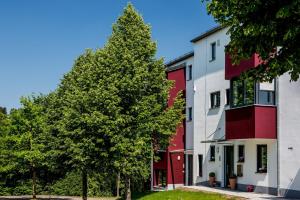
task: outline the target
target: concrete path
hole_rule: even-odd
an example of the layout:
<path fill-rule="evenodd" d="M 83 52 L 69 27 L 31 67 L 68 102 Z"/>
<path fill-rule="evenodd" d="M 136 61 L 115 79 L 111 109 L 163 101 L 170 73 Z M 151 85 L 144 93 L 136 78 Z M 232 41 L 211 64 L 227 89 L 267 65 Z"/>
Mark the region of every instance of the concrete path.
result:
<path fill-rule="evenodd" d="M 266 194 L 262 194 L 258 193 L 249 192 L 235 191 L 227 189 L 219 188 L 214 188 L 202 186 L 184 186 L 183 188 L 191 189 L 196 190 L 207 192 L 220 193 L 225 195 L 234 196 L 240 197 L 253 200 L 289 200 L 286 198 L 284 198 Z M 294 200 L 296 199 L 292 199 L 290 200 Z"/>

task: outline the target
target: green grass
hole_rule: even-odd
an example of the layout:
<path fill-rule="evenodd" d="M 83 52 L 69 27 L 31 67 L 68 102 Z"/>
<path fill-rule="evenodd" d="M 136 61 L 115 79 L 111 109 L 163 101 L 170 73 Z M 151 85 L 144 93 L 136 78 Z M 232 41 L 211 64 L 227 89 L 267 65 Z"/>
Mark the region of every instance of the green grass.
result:
<path fill-rule="evenodd" d="M 235 200 L 239 198 L 230 197 L 219 194 L 212 193 L 208 193 L 193 191 L 174 190 L 172 191 L 150 192 L 144 193 L 134 194 L 132 199 L 137 200 Z"/>

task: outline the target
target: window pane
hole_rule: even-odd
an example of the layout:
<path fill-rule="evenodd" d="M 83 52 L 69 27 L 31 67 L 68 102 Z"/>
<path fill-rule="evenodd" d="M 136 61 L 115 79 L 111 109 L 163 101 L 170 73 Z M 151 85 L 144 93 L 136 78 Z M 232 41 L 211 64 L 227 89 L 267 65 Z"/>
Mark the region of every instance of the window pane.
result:
<path fill-rule="evenodd" d="M 216 56 L 216 43 L 215 42 L 211 44 L 211 60 L 215 60 Z"/>
<path fill-rule="evenodd" d="M 257 172 L 262 173 L 268 172 L 267 171 L 267 145 L 258 145 L 257 148 Z"/>
<path fill-rule="evenodd" d="M 259 93 L 259 104 L 272 105 L 276 104 L 275 103 L 275 92 L 273 91 L 268 91 L 260 90 Z"/>
<path fill-rule="evenodd" d="M 199 176 L 202 177 L 203 175 L 202 168 L 203 170 L 202 162 L 203 164 L 203 155 L 199 154 L 201 155 L 198 155 L 199 169 Z"/>
<path fill-rule="evenodd" d="M 232 87 L 233 87 L 232 89 L 233 95 L 232 93 L 233 101 L 233 106 L 240 106 L 244 104 L 243 95 L 244 92 L 243 81 L 239 79 L 235 79 L 237 80 L 233 80 Z"/>
<path fill-rule="evenodd" d="M 255 82 L 252 80 L 245 80 L 244 83 L 245 87 L 244 91 L 245 89 L 245 100 L 244 104 L 246 105 L 255 103 L 254 102 L 254 90 Z"/>
<path fill-rule="evenodd" d="M 210 146 L 210 161 L 215 161 L 215 146 Z"/>

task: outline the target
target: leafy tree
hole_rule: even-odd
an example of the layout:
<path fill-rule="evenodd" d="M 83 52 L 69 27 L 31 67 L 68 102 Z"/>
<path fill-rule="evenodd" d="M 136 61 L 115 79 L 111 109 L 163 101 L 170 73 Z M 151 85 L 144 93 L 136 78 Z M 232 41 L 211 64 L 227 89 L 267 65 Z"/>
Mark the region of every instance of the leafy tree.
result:
<path fill-rule="evenodd" d="M 1 113 L 6 115 L 7 114 L 7 110 L 6 107 L 0 107 L 0 113 Z"/>
<path fill-rule="evenodd" d="M 167 109 L 168 93 L 172 86 L 171 82 L 166 79 L 164 64 L 162 59 L 155 59 L 156 45 L 151 39 L 150 27 L 144 23 L 142 18 L 135 10 L 130 3 L 125 9 L 123 14 L 114 25 L 112 34 L 104 48 L 94 51 L 88 50 L 77 59 L 71 71 L 65 75 L 57 91 L 58 105 L 57 113 L 62 113 L 58 121 L 59 135 L 68 155 L 69 163 L 72 167 L 82 172 L 82 181 L 83 199 L 87 199 L 87 175 L 96 169 L 100 172 L 106 172 L 107 168 L 114 169 L 116 173 L 120 172 L 125 179 L 126 192 L 126 198 L 130 200 L 130 180 L 136 178 L 145 179 L 149 177 L 150 169 L 150 162 L 152 158 L 154 146 L 167 146 L 171 136 L 175 133 L 176 127 L 182 119 L 183 101 L 179 93 L 173 106 Z"/>
<path fill-rule="evenodd" d="M 117 103 L 117 111 L 115 118 L 117 125 L 115 132 L 111 137 L 111 146 L 110 150 L 112 153 L 114 166 L 121 174 L 125 179 L 125 197 L 130 200 L 130 181 L 135 178 L 146 179 L 149 177 L 150 169 L 150 163 L 153 153 L 154 145 L 167 146 L 171 137 L 175 132 L 177 126 L 182 119 L 183 101 L 179 93 L 177 97 L 174 106 L 167 108 L 167 102 L 172 83 L 166 79 L 164 64 L 162 59 L 155 59 L 156 49 L 156 43 L 151 40 L 151 35 L 150 26 L 145 24 L 142 18 L 133 7 L 129 3 L 122 15 L 113 26 L 113 30 L 112 34 L 103 50 L 104 64 L 112 80 L 111 87 L 116 88 L 116 97 L 114 101 Z"/>
<path fill-rule="evenodd" d="M 246 75 L 262 81 L 270 81 L 274 78 L 287 72 L 291 75 L 291 80 L 295 81 L 299 78 L 300 70 L 300 11 L 300 0 L 283 0 L 277 1 L 273 0 L 269 1 L 261 0 L 256 1 L 248 0 L 239 1 L 233 0 L 213 0 L 208 3 L 208 12 L 213 15 L 218 22 L 223 26 L 228 26 L 231 40 L 226 50 L 231 56 L 234 62 L 237 63 L 242 59 L 251 57 L 254 53 L 258 53 L 264 62 L 260 64 L 258 68 L 250 70 Z"/>
<path fill-rule="evenodd" d="M 0 138 L 0 156 L 0 173 L 4 173 L 21 174 L 28 172 L 30 172 L 32 176 L 32 191 L 33 199 L 37 198 L 36 197 L 36 183 L 37 179 L 36 174 L 36 170 L 39 166 L 43 165 L 44 159 L 44 154 L 42 151 L 43 147 L 42 143 L 43 139 L 43 133 L 45 129 L 45 122 L 43 114 L 43 107 L 37 103 L 42 97 L 24 98 L 24 96 L 21 100 L 22 107 L 19 109 L 13 109 L 9 116 L 10 124 L 9 132 L 4 135 Z"/>

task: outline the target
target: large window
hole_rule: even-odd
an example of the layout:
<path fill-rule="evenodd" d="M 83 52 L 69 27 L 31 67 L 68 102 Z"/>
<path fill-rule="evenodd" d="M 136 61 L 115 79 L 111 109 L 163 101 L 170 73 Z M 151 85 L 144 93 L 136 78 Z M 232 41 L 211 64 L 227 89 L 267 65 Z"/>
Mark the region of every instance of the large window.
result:
<path fill-rule="evenodd" d="M 231 81 L 231 105 L 232 107 L 236 107 L 254 104 L 271 105 L 275 105 L 275 85 L 274 81 L 271 83 L 262 83 L 254 82 L 256 81 L 250 79 L 248 80 L 244 80 L 236 78 Z"/>
<path fill-rule="evenodd" d="M 201 154 L 198 155 L 199 169 L 199 176 L 202 177 L 203 175 L 203 155 Z"/>
<path fill-rule="evenodd" d="M 210 161 L 215 161 L 215 146 L 213 145 L 211 146 L 210 147 Z"/>
<path fill-rule="evenodd" d="M 254 98 L 255 82 L 251 80 L 247 80 L 235 79 L 232 82 L 232 106 L 234 107 L 252 104 L 254 103 Z"/>
<path fill-rule="evenodd" d="M 214 92 L 210 94 L 211 106 L 211 108 L 216 108 L 220 107 L 220 91 L 216 92 Z"/>
<path fill-rule="evenodd" d="M 267 162 L 268 164 L 267 159 L 268 161 L 267 156 L 268 156 L 267 153 L 267 145 L 257 145 L 257 172 L 260 173 L 266 173 L 267 171 Z"/>

